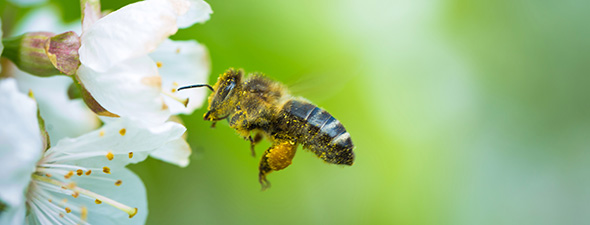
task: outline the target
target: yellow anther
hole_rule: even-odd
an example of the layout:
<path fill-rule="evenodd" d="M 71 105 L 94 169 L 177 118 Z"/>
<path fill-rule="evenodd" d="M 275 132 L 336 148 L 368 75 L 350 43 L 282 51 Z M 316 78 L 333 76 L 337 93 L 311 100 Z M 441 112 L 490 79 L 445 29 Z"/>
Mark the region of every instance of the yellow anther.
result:
<path fill-rule="evenodd" d="M 129 158 L 131 159 L 133 156 L 133 152 L 129 152 Z"/>
<path fill-rule="evenodd" d="M 138 209 L 136 208 L 134 208 L 134 212 L 130 214 L 129 213 L 129 218 L 130 218 L 134 217 L 137 213 Z"/>
<path fill-rule="evenodd" d="M 76 183 L 74 182 L 70 182 L 72 183 L 68 183 L 66 187 L 69 189 L 72 189 L 76 187 Z"/>
<path fill-rule="evenodd" d="M 110 168 L 105 166 L 104 168 L 103 166 L 103 172 L 109 174 L 110 174 Z"/>
<path fill-rule="evenodd" d="M 122 184 L 122 180 L 117 180 L 115 183 L 116 186 L 120 186 Z"/>
<path fill-rule="evenodd" d="M 72 171 L 70 171 L 65 175 L 64 176 L 65 179 L 69 179 L 70 177 L 74 175 L 74 172 Z"/>
<path fill-rule="evenodd" d="M 79 176 L 83 175 L 83 171 L 80 169 L 79 168 L 76 172 L 77 175 Z"/>
<path fill-rule="evenodd" d="M 126 132 L 126 129 L 124 128 L 122 128 L 119 132 L 121 136 L 124 136 Z"/>
<path fill-rule="evenodd" d="M 113 160 L 114 156 L 112 152 L 108 152 L 106 156 L 107 159 L 109 160 Z"/>
<path fill-rule="evenodd" d="M 85 171 L 87 172 L 85 173 L 87 176 L 91 174 L 92 171 L 91 170 L 87 170 L 89 171 Z"/>
<path fill-rule="evenodd" d="M 97 199 L 95 201 L 96 204 L 100 204 L 103 202 L 101 200 Z"/>
<path fill-rule="evenodd" d="M 83 206 L 82 208 L 81 206 L 81 219 L 82 221 L 86 221 L 88 216 L 88 211 L 87 207 Z"/>

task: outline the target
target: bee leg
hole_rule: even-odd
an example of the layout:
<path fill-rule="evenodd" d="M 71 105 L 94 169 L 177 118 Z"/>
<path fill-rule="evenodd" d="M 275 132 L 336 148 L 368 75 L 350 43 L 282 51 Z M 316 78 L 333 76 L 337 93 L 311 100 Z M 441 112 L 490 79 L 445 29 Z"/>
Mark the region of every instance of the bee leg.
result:
<path fill-rule="evenodd" d="M 216 126 L 216 121 L 213 121 L 211 127 L 211 128 L 215 128 Z"/>
<path fill-rule="evenodd" d="M 249 140 L 251 144 L 251 153 L 254 158 L 255 156 L 255 145 L 262 140 L 263 136 L 259 133 L 256 133 L 255 137 L 253 139 L 251 135 L 249 136 L 248 137 Z"/>
<path fill-rule="evenodd" d="M 270 182 L 266 179 L 266 175 L 267 175 L 273 171 L 281 170 L 289 166 L 291 163 L 296 151 L 297 145 L 289 141 L 285 141 L 272 146 L 263 153 L 260 164 L 259 169 L 259 181 L 262 187 L 262 191 L 270 187 Z"/>

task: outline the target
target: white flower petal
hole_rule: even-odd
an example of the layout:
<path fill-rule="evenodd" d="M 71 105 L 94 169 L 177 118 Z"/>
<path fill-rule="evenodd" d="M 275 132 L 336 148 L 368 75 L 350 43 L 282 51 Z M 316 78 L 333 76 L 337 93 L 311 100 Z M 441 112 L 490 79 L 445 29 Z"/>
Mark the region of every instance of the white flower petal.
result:
<path fill-rule="evenodd" d="M 189 157 L 192 151 L 185 139 L 181 137 L 166 144 L 150 154 L 151 157 L 182 167 L 188 166 L 189 162 Z"/>
<path fill-rule="evenodd" d="M 37 117 L 37 107 L 35 101 L 18 91 L 15 80 L 11 78 L 0 80 L 0 123 L 0 172 L 0 200 L 9 207 L 16 206 L 24 202 L 24 192 L 31 178 L 30 174 L 34 172 L 37 161 L 41 158 L 43 151 L 42 137 L 39 129 Z"/>
<path fill-rule="evenodd" d="M 96 71 L 103 72 L 109 69 L 119 63 L 128 59 L 144 55 L 156 49 L 159 44 L 177 31 L 176 20 L 178 15 L 185 13 L 188 8 L 188 3 L 182 5 L 182 1 L 172 1 L 154 0 L 152 1 L 143 1 L 130 4 L 116 11 L 109 14 L 95 22 L 88 30 L 85 30 L 81 37 L 82 44 L 79 50 L 80 60 L 84 65 L 91 68 Z"/>
<path fill-rule="evenodd" d="M 98 72 L 82 64 L 78 70 L 78 77 L 85 87 L 99 104 L 107 110 L 122 117 L 129 116 L 156 123 L 166 121 L 171 114 L 161 95 L 161 80 L 155 63 L 146 55 L 141 57 L 128 60 L 119 64 L 104 72 Z"/>
<path fill-rule="evenodd" d="M 180 114 L 191 114 L 196 109 L 201 107 L 206 97 L 209 90 L 205 88 L 190 89 L 177 92 L 174 92 L 179 86 L 204 83 L 207 83 L 210 72 L 210 62 L 207 49 L 202 45 L 193 40 L 189 41 L 179 41 L 165 40 L 150 56 L 161 65 L 159 69 L 162 79 L 162 85 L 163 91 L 170 93 L 182 99 L 189 98 L 189 102 L 186 107 L 179 102 L 167 96 L 164 97 L 165 101 L 173 115 Z"/>
<path fill-rule="evenodd" d="M 2 211 L 0 211 L 0 224 L 24 224 L 24 222 L 26 211 L 26 207 L 24 201 L 19 204 L 18 205 L 7 208 Z"/>
<path fill-rule="evenodd" d="M 180 28 L 184 28 L 189 27 L 196 23 L 203 23 L 211 18 L 209 17 L 213 12 L 209 4 L 202 0 L 189 0 L 191 5 L 188 11 L 184 14 L 179 17 L 177 21 L 177 26 Z"/>
<path fill-rule="evenodd" d="M 69 198 L 70 202 L 75 202 L 88 207 L 88 222 L 91 224 L 145 224 L 148 212 L 146 191 L 143 183 L 140 178 L 128 169 L 124 167 L 122 170 L 114 171 L 110 174 L 92 174 L 92 176 L 86 176 L 74 177 L 72 181 L 76 182 L 77 186 L 94 192 L 131 207 L 138 208 L 137 214 L 131 219 L 128 214 L 111 206 L 104 203 L 99 205 L 94 203 L 94 199 L 91 200 L 83 197 L 73 198 Z M 108 182 L 101 179 L 92 179 L 96 176 L 108 179 L 122 180 L 122 184 L 118 187 L 112 182 Z"/>
<path fill-rule="evenodd" d="M 54 144 L 59 140 L 65 137 L 75 137 L 96 129 L 100 124 L 98 117 L 87 107 L 81 99 L 68 99 L 67 91 L 73 80 L 69 77 L 62 76 L 44 77 L 37 77 L 21 71 L 13 65 L 10 71 L 14 71 L 12 74 L 18 82 L 19 89 L 24 93 L 32 90 L 39 105 L 41 115 L 44 120 L 46 129 L 49 135 L 51 143 Z"/>
<path fill-rule="evenodd" d="M 129 163 L 136 163 L 142 161 L 153 151 L 159 148 L 170 141 L 180 138 L 187 128 L 175 122 L 168 122 L 155 125 L 148 125 L 140 121 L 129 118 L 121 118 L 117 120 L 106 124 L 102 128 L 86 134 L 77 138 L 70 139 L 66 138 L 58 142 L 56 146 L 49 149 L 45 155 L 50 155 L 49 160 L 57 163 L 77 165 L 89 168 L 101 168 L 105 166 L 109 167 L 114 171 Z M 110 159 L 106 157 L 110 152 L 114 158 Z M 129 152 L 133 154 L 130 159 Z"/>

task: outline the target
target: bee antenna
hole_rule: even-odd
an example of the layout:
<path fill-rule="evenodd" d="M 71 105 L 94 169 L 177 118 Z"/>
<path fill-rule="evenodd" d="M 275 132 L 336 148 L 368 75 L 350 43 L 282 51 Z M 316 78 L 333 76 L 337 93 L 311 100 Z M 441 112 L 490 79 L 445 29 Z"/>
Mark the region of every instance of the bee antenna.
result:
<path fill-rule="evenodd" d="M 179 91 L 185 89 L 193 88 L 202 87 L 206 87 L 212 91 L 214 91 L 214 89 L 208 84 L 198 84 L 194 85 L 184 86 L 177 89 L 177 91 Z"/>

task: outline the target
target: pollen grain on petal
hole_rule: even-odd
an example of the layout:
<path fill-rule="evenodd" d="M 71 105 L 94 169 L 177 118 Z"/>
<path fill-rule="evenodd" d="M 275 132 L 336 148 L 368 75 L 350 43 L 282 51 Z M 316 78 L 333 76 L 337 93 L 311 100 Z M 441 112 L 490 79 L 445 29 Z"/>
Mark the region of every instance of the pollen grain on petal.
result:
<path fill-rule="evenodd" d="M 82 171 L 84 170 L 78 169 L 76 172 L 77 175 L 79 176 L 83 175 L 84 172 Z"/>
<path fill-rule="evenodd" d="M 110 168 L 105 166 L 104 168 L 103 166 L 103 172 L 107 174 L 110 174 Z"/>
<path fill-rule="evenodd" d="M 100 130 L 99 135 L 101 137 L 103 137 L 105 135 L 105 131 L 104 130 Z"/>
<path fill-rule="evenodd" d="M 68 207 L 65 207 L 65 211 L 68 213 L 72 212 L 70 211 L 72 210 Z"/>
<path fill-rule="evenodd" d="M 129 218 L 130 218 L 134 217 L 137 213 L 138 209 L 136 208 L 134 208 L 134 212 L 130 214 L 129 213 Z"/>
<path fill-rule="evenodd" d="M 172 88 L 171 91 L 173 93 L 174 93 L 178 90 L 176 88 Z"/>
<path fill-rule="evenodd" d="M 114 156 L 112 152 L 108 152 L 106 155 L 106 158 L 109 160 L 113 160 Z"/>
<path fill-rule="evenodd" d="M 151 76 L 142 78 L 141 81 L 142 83 L 146 85 L 155 87 L 160 88 L 161 86 L 162 80 L 161 82 L 161 77 L 156 75 L 157 76 Z"/>
<path fill-rule="evenodd" d="M 174 84 L 172 85 L 176 87 L 180 85 L 175 81 L 171 84 Z"/>
<path fill-rule="evenodd" d="M 163 63 L 159 61 L 157 61 L 156 64 L 158 68 L 161 68 L 163 65 Z"/>
<path fill-rule="evenodd" d="M 101 204 L 103 202 L 101 200 L 97 199 L 95 199 L 95 203 L 97 204 Z"/>
<path fill-rule="evenodd" d="M 115 183 L 116 186 L 120 186 L 122 184 L 122 180 L 117 180 Z"/>
<path fill-rule="evenodd" d="M 46 173 L 45 176 L 48 177 L 52 177 L 52 175 L 48 173 Z"/>
<path fill-rule="evenodd" d="M 129 152 L 129 158 L 131 159 L 133 156 L 133 152 Z"/>
<path fill-rule="evenodd" d="M 124 136 L 126 133 L 126 129 L 125 128 L 121 128 L 123 129 L 119 130 L 119 134 L 122 136 Z"/>
<path fill-rule="evenodd" d="M 90 175 L 92 171 L 89 169 L 88 172 L 87 170 L 85 174 L 88 176 Z"/>
<path fill-rule="evenodd" d="M 181 50 L 180 48 L 177 48 L 175 52 L 177 53 L 175 54 L 179 54 Z"/>
<path fill-rule="evenodd" d="M 78 192 L 74 192 L 72 195 L 72 197 L 76 198 L 80 195 L 79 194 Z"/>

